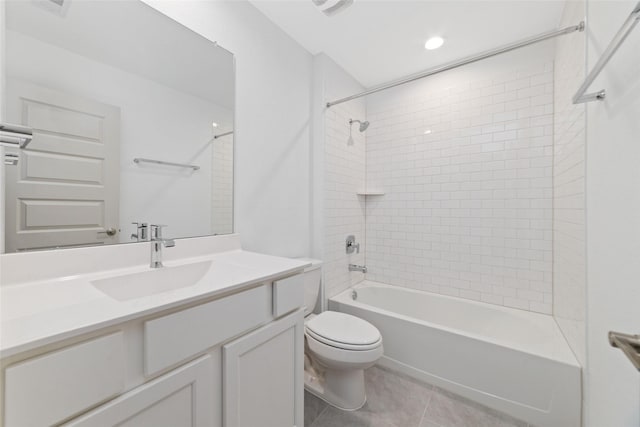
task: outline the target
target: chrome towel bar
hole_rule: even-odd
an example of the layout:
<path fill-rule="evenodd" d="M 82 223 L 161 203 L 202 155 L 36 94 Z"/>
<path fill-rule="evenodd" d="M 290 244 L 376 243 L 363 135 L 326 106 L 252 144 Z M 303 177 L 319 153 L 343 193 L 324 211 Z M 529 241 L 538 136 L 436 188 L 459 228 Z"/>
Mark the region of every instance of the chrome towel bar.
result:
<path fill-rule="evenodd" d="M 627 19 L 625 21 L 622 26 L 613 38 L 592 70 L 587 76 L 585 80 L 576 93 L 573 98 L 573 103 L 576 104 L 588 102 L 596 100 L 603 100 L 606 95 L 605 89 L 597 92 L 589 93 L 585 93 L 590 86 L 600 73 L 636 25 L 640 19 L 640 2 L 638 2 Z"/>
<path fill-rule="evenodd" d="M 33 137 L 33 130 L 30 128 L 22 125 L 4 124 L 0 123 L 0 142 L 2 145 L 17 146 L 23 149 L 30 143 Z"/>
<path fill-rule="evenodd" d="M 627 357 L 638 371 L 640 371 L 640 335 L 632 335 L 609 331 L 608 336 L 609 342 L 612 347 L 621 349 Z"/>
<path fill-rule="evenodd" d="M 195 165 L 176 163 L 163 161 L 144 158 L 134 158 L 133 160 L 135 164 L 144 163 L 149 163 L 161 165 L 170 166 L 193 169 L 194 171 L 200 169 L 200 167 Z"/>

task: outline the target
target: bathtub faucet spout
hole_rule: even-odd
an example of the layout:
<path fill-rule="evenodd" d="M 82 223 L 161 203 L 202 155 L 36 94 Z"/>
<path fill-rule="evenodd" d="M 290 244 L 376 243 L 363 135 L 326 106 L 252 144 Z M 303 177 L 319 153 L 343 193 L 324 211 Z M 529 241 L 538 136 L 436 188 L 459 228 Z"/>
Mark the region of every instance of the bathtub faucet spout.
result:
<path fill-rule="evenodd" d="M 357 265 L 353 264 L 349 264 L 349 271 L 361 271 L 362 273 L 366 273 L 367 271 L 367 267 L 365 266 Z"/>

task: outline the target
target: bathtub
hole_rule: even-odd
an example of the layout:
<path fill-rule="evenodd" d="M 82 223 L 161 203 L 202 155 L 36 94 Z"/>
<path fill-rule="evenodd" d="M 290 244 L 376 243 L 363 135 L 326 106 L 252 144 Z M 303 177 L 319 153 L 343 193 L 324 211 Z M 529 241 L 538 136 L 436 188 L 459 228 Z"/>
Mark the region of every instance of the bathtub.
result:
<path fill-rule="evenodd" d="M 328 300 L 330 309 L 351 314 L 367 320 L 378 328 L 382 334 L 385 354 L 378 364 L 443 388 L 537 426 L 579 427 L 581 423 L 581 369 L 552 316 L 366 281 Z M 353 299 L 354 290 L 358 296 Z"/>

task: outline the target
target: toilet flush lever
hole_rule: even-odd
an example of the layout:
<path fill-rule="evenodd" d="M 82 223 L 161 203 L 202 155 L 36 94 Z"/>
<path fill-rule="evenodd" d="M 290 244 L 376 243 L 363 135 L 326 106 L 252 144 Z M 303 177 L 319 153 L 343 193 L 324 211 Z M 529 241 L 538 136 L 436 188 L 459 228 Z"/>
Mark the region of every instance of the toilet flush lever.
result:
<path fill-rule="evenodd" d="M 359 253 L 360 249 L 360 245 L 359 243 L 355 244 L 355 236 L 353 235 L 348 235 L 346 239 L 346 252 L 347 254 L 351 254 L 355 251 L 357 253 Z"/>

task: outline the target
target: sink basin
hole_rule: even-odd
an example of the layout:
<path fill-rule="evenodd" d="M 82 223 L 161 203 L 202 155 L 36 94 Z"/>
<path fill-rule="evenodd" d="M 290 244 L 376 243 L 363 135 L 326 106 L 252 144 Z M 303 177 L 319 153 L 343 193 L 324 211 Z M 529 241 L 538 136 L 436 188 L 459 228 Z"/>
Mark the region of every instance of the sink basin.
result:
<path fill-rule="evenodd" d="M 196 285 L 207 272 L 211 266 L 212 261 L 201 262 L 176 266 L 163 267 L 142 272 L 118 276 L 95 280 L 91 282 L 93 286 L 108 296 L 119 301 L 125 301 L 162 293 Z"/>

